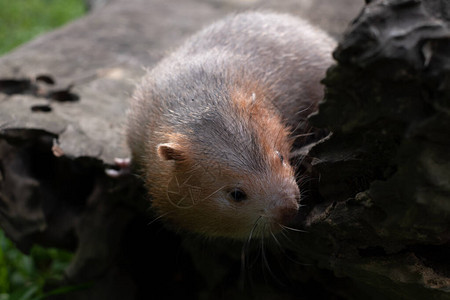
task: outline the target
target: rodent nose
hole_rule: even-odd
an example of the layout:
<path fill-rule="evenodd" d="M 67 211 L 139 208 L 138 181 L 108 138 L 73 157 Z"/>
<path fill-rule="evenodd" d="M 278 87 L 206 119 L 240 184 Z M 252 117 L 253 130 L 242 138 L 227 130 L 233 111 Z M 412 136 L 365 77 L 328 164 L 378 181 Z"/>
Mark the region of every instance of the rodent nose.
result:
<path fill-rule="evenodd" d="M 283 198 L 281 202 L 276 209 L 276 217 L 278 222 L 284 225 L 288 225 L 294 220 L 297 215 L 299 207 L 300 193 L 298 188 L 295 184 L 295 186 L 288 188 L 283 191 Z"/>
<path fill-rule="evenodd" d="M 291 203 L 286 203 L 286 205 L 281 205 L 281 206 L 277 208 L 277 212 L 276 213 L 278 222 L 284 225 L 288 225 L 289 224 L 294 220 L 297 215 L 299 206 L 297 202 L 295 201 L 288 201 Z"/>

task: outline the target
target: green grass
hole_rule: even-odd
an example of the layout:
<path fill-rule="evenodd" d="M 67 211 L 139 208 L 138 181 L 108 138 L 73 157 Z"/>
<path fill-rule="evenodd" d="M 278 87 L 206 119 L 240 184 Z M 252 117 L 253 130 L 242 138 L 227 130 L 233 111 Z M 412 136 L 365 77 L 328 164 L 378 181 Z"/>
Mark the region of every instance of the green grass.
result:
<path fill-rule="evenodd" d="M 45 295 L 65 293 L 83 287 L 64 287 L 44 293 L 43 288 L 46 283 L 53 282 L 61 279 L 73 255 L 68 252 L 56 249 L 47 249 L 37 246 L 32 247 L 30 255 L 25 255 L 16 248 L 11 241 L 7 239 L 4 233 L 0 229 L 0 300 L 15 300 L 44 299 Z M 38 35 L 62 25 L 73 19 L 81 16 L 85 13 L 84 0 L 0 0 L 0 54 L 3 54 Z"/>
<path fill-rule="evenodd" d="M 82 0 L 0 0 L 0 54 L 6 53 L 21 44 L 40 34 L 62 25 L 71 20 L 81 16 L 85 13 L 85 8 Z"/>
<path fill-rule="evenodd" d="M 49 282 L 56 282 L 63 278 L 65 268 L 67 267 L 74 254 L 58 249 L 47 249 L 37 246 L 33 246 L 30 255 L 25 255 L 15 248 L 12 242 L 5 237 L 4 233 L 0 230 L 0 300 L 14 300 L 39 299 L 44 295 L 43 286 Z"/>

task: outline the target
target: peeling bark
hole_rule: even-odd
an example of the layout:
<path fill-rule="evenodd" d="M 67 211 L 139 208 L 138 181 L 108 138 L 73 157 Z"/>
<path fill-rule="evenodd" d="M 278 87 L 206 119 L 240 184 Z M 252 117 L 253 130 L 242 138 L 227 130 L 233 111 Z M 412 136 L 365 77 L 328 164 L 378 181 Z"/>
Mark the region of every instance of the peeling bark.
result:
<path fill-rule="evenodd" d="M 404 0 L 370 1 L 348 28 L 334 54 L 337 64 L 330 69 L 325 80 L 327 97 L 311 120 L 314 126 L 331 131 L 328 137 L 295 152 L 303 162 L 300 176 L 307 172 L 309 179 L 302 184 L 303 204 L 298 226 L 307 232 L 289 232 L 271 243 L 264 241 L 247 245 L 219 240 L 209 242 L 168 232 L 157 222 L 151 223 L 148 199 L 139 179 L 131 175 L 115 179 L 105 176 L 104 167 L 112 165 L 114 157 L 128 157 L 122 133 L 127 97 L 133 89 L 133 84 L 143 73 L 141 66 L 151 67 L 170 49 L 196 30 L 233 10 L 254 7 L 272 8 L 308 17 L 337 36 L 359 9 L 353 0 L 325 1 L 243 2 L 237 1 L 142 1 L 114 1 L 66 27 L 39 38 L 1 58 L 0 91 L 0 226 L 22 251 L 27 252 L 33 244 L 72 250 L 76 254 L 61 285 L 86 283 L 85 288 L 64 296 L 64 299 L 134 299 L 143 298 L 170 299 L 178 298 L 339 299 L 449 299 L 450 283 L 450 138 L 450 5 L 444 0 Z M 247 267 L 242 271 L 242 253 Z"/>

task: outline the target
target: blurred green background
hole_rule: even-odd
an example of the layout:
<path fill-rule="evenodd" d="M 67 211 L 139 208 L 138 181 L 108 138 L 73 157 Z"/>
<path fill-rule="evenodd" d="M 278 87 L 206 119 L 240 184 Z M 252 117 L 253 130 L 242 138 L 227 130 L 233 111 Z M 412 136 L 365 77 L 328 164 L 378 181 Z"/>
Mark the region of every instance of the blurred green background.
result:
<path fill-rule="evenodd" d="M 85 5 L 83 0 L 0 0 L 0 54 L 3 54 L 21 44 L 42 33 L 62 25 L 71 20 L 81 16 L 85 13 Z"/>
<path fill-rule="evenodd" d="M 58 249 L 45 249 L 35 245 L 29 255 L 25 255 L 15 248 L 12 242 L 7 239 L 4 232 L 0 230 L 0 300 L 12 300 L 45 299 L 46 295 L 60 293 L 66 293 L 73 287 L 61 288 L 56 290 L 44 291 L 44 285 L 53 283 L 62 278 L 64 271 L 71 259 L 72 254 Z M 16 47 L 38 35 L 62 25 L 85 14 L 86 10 L 85 1 L 79 0 L 0 0 L 0 55 L 7 53 Z"/>

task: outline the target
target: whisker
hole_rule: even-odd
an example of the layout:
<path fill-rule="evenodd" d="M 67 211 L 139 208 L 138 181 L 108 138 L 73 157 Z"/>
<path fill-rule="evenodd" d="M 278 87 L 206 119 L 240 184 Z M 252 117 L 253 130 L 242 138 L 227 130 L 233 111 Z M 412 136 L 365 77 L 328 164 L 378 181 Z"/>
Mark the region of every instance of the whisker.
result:
<path fill-rule="evenodd" d="M 315 135 L 315 132 L 310 132 L 308 133 L 302 133 L 294 135 L 289 136 L 290 138 L 295 139 L 299 138 L 300 137 L 306 137 Z"/>
<path fill-rule="evenodd" d="M 309 102 L 309 105 L 305 107 L 306 108 L 300 110 L 296 112 L 296 116 L 297 115 L 306 111 L 310 109 L 315 103 L 311 102 L 310 104 Z"/>
<path fill-rule="evenodd" d="M 259 216 L 256 220 L 251 230 L 250 231 L 249 236 L 245 242 L 242 248 L 241 253 L 241 274 L 242 280 L 241 285 L 241 289 L 244 289 L 245 281 L 246 276 L 245 278 L 246 271 L 245 273 L 246 267 L 246 254 L 248 257 L 250 243 L 254 233 L 259 221 L 262 217 L 263 216 Z"/>
<path fill-rule="evenodd" d="M 171 211 L 167 212 L 157 217 L 148 223 L 147 226 L 151 226 L 150 225 L 164 217 L 173 212 L 174 211 Z"/>
<path fill-rule="evenodd" d="M 316 176 L 312 176 L 311 174 L 306 173 L 297 177 L 297 183 L 309 183 L 315 180 L 317 180 L 317 178 Z"/>
<path fill-rule="evenodd" d="M 300 159 L 295 159 L 294 163 L 296 163 L 292 166 L 296 169 L 294 170 L 299 170 L 301 166 L 303 166 L 305 161 L 307 157 L 308 156 L 303 155 Z"/>
<path fill-rule="evenodd" d="M 284 229 L 279 233 L 282 234 L 285 239 L 292 245 L 294 245 L 294 248 L 297 248 L 298 247 L 297 244 L 295 244 L 293 240 L 286 234 L 285 229 Z"/>
<path fill-rule="evenodd" d="M 278 223 L 277 223 L 281 228 L 297 232 L 307 233 L 307 231 L 299 229 L 294 228 Z"/>
<path fill-rule="evenodd" d="M 251 230 L 248 238 L 245 244 L 243 245 L 247 247 L 247 251 L 248 249 L 248 247 L 251 241 L 254 231 L 256 228 L 260 219 L 263 217 L 261 216 L 259 216 L 255 222 Z M 241 257 L 242 259 L 242 255 L 241 253 Z"/>
<path fill-rule="evenodd" d="M 261 242 L 262 255 L 263 267 L 264 267 L 268 270 L 269 274 L 279 285 L 284 286 L 285 286 L 275 275 L 271 268 L 269 264 L 264 246 L 264 237 L 262 237 Z"/>
<path fill-rule="evenodd" d="M 291 133 L 293 133 L 297 131 L 303 126 L 305 125 L 305 122 L 304 121 L 300 121 L 300 123 L 299 121 L 295 128 L 291 130 Z"/>
<path fill-rule="evenodd" d="M 298 179 L 299 182 L 303 182 L 310 183 L 308 182 L 312 181 L 316 180 L 316 178 L 312 176 L 305 174 L 301 176 Z"/>
<path fill-rule="evenodd" d="M 310 177 L 305 177 L 303 178 L 299 178 L 296 182 L 300 189 L 303 189 L 305 186 L 310 184 L 317 180 L 316 178 Z"/>
<path fill-rule="evenodd" d="M 271 235 L 274 240 L 278 246 L 280 251 L 284 254 L 283 255 L 291 261 L 297 264 L 301 265 L 306 266 L 307 264 L 300 262 L 294 259 L 287 253 L 285 249 L 276 237 L 276 235 L 270 230 Z M 289 242 L 293 243 L 292 241 Z M 285 237 L 287 237 L 286 234 Z"/>
<path fill-rule="evenodd" d="M 282 244 L 281 246 L 281 244 L 276 237 L 272 230 L 270 228 L 270 233 L 272 237 L 276 243 L 280 248 L 283 252 Z"/>
<path fill-rule="evenodd" d="M 292 246 L 294 251 L 300 253 L 302 252 L 301 246 L 300 246 L 297 244 L 283 232 L 282 233 L 282 234 L 291 245 Z M 314 264 L 310 263 L 302 262 L 297 262 L 300 264 L 304 266 L 311 266 Z"/>
<path fill-rule="evenodd" d="M 310 130 L 311 128 L 311 126 L 308 126 L 307 118 L 305 117 L 303 117 L 297 121 L 297 125 L 296 126 L 291 132 L 295 132 L 301 128 L 302 127 L 304 127 L 303 130 L 304 131 Z M 308 110 L 311 106 L 311 105 L 302 110 L 300 110 L 297 112 L 296 112 L 295 116 L 299 115 L 304 112 Z"/>

